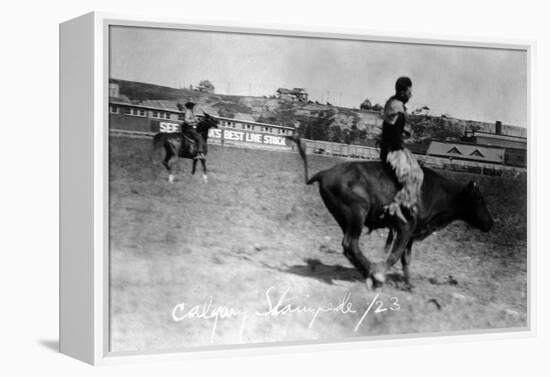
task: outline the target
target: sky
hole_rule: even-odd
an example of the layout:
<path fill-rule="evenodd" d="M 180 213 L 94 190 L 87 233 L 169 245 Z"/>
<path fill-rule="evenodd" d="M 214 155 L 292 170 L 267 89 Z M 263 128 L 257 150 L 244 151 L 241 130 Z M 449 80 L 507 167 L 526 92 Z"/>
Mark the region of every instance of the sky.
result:
<path fill-rule="evenodd" d="M 409 76 L 413 82 L 413 96 L 408 105 L 410 111 L 425 105 L 429 107 L 434 115 L 447 114 L 456 118 L 492 122 L 499 120 L 505 124 L 526 127 L 527 119 L 527 55 L 525 51 L 498 49 L 332 39 L 181 30 L 119 26 L 110 28 L 110 77 L 176 87 L 196 86 L 201 80 L 209 79 L 215 87 L 217 93 L 243 95 L 273 95 L 278 87 L 293 88 L 298 87 L 307 89 L 311 99 L 324 103 L 328 101 L 334 105 L 357 108 L 366 97 L 373 103 L 383 104 L 394 92 L 395 80 L 400 76 Z"/>

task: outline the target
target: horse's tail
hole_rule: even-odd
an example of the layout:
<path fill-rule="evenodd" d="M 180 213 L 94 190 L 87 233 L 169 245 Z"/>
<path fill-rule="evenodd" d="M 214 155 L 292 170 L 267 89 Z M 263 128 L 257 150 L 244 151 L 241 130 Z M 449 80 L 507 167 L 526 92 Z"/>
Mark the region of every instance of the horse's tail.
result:
<path fill-rule="evenodd" d="M 160 149 L 163 145 L 165 140 L 166 134 L 164 133 L 158 133 L 153 136 L 153 141 L 150 153 L 151 166 L 155 166 L 158 161 L 159 163 L 162 159 L 162 155 Z"/>
<path fill-rule="evenodd" d="M 163 142 L 166 134 L 161 132 L 154 135 L 153 140 L 153 151 L 157 149 L 161 146 Z"/>

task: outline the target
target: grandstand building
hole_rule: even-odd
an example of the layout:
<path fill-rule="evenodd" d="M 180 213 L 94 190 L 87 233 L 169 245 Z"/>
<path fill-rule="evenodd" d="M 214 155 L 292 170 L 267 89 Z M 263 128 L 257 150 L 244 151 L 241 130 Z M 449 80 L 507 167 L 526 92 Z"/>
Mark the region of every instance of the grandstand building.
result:
<path fill-rule="evenodd" d="M 483 146 L 467 143 L 431 141 L 426 155 L 431 156 L 447 158 L 451 161 L 455 160 L 497 164 L 504 164 L 505 160 L 505 152 L 504 148 L 496 148 Z"/>
<path fill-rule="evenodd" d="M 498 120 L 495 124 L 495 131 L 494 133 L 472 130 L 474 131 L 467 131 L 462 139 L 462 141 L 474 144 L 480 146 L 495 148 L 500 148 L 504 149 L 504 164 L 519 167 L 527 167 L 527 138 L 518 136 L 514 136 L 503 134 L 502 129 L 502 123 Z"/>
<path fill-rule="evenodd" d="M 138 103 L 133 103 L 124 98 L 110 98 L 109 107 L 109 129 L 114 130 L 147 134 L 162 132 L 180 132 L 184 117 L 183 113 L 178 110 L 174 101 L 149 100 Z M 218 129 L 211 129 L 209 135 L 209 143 L 215 144 L 230 145 L 268 149 L 292 149 L 293 145 L 286 137 L 294 134 L 295 128 L 280 125 L 216 116 L 220 121 Z M 199 110 L 198 117 L 202 116 Z"/>

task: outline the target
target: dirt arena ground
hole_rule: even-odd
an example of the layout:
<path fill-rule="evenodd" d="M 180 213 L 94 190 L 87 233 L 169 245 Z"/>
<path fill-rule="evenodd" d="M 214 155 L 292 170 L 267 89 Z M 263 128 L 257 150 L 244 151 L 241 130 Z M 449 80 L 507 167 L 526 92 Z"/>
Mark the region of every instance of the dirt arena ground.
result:
<path fill-rule="evenodd" d="M 485 234 L 459 221 L 414 245 L 411 268 L 412 282 L 416 287 L 411 293 L 400 288 L 400 264 L 396 266 L 386 285 L 376 291 L 368 291 L 364 282 L 341 252 L 341 231 L 323 204 L 316 186 L 305 186 L 301 161 L 296 153 L 217 147 L 209 147 L 209 183 L 204 185 L 199 176 L 190 176 L 191 160 L 179 160 L 180 173 L 172 186 L 167 181 L 167 174 L 150 161 L 151 140 L 112 136 L 110 140 L 110 257 L 111 351 L 162 350 L 228 344 L 261 343 L 279 341 L 330 341 L 356 337 L 525 327 L 527 323 L 527 203 L 525 179 L 477 177 L 495 220 L 494 230 Z M 380 262 L 385 256 L 382 250 L 387 231 L 376 231 L 362 236 L 361 247 L 367 257 Z M 310 163 L 312 173 L 340 162 L 335 158 L 311 156 Z M 472 177 L 466 174 L 443 172 L 460 182 L 466 182 Z"/>

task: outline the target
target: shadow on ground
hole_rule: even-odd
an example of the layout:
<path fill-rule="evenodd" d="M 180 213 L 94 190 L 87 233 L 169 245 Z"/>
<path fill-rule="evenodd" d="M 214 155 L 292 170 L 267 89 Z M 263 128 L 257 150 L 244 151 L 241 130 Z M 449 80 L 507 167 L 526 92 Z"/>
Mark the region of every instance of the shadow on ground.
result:
<path fill-rule="evenodd" d="M 54 352 L 59 352 L 59 341 L 57 340 L 39 340 L 38 343 L 42 346 Z"/>
<path fill-rule="evenodd" d="M 312 278 L 327 284 L 333 285 L 335 281 L 363 282 L 364 280 L 357 270 L 352 267 L 345 267 L 337 265 L 329 265 L 325 264 L 318 259 L 311 258 L 305 260 L 306 265 L 296 265 L 281 269 L 269 267 L 285 273 L 289 273 L 304 277 Z M 404 278 L 402 274 L 398 272 L 391 272 L 386 275 L 386 284 L 398 288 L 405 284 Z"/>
<path fill-rule="evenodd" d="M 335 279 L 336 280 L 353 282 L 362 281 L 361 275 L 357 271 L 357 270 L 351 267 L 345 267 L 337 265 L 329 265 L 325 264 L 318 259 L 305 259 L 306 265 L 295 265 L 280 269 L 276 269 L 281 272 L 294 274 L 299 276 L 313 278 L 330 285 L 334 284 Z"/>

